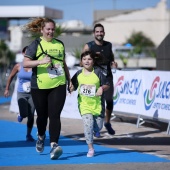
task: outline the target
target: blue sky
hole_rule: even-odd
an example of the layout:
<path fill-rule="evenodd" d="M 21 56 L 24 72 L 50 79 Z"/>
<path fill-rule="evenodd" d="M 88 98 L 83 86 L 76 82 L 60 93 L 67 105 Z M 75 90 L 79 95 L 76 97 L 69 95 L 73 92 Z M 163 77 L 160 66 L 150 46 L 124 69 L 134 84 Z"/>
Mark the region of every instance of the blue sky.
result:
<path fill-rule="evenodd" d="M 103 10 L 122 9 L 140 9 L 150 7 L 154 7 L 161 0 L 0 0 L 0 5 L 44 5 L 51 8 L 58 9 L 63 11 L 63 18 L 62 20 L 58 20 L 58 22 L 62 22 L 70 20 L 79 20 L 83 21 L 83 23 L 89 26 L 91 26 L 93 22 L 93 11 L 96 10 Z"/>

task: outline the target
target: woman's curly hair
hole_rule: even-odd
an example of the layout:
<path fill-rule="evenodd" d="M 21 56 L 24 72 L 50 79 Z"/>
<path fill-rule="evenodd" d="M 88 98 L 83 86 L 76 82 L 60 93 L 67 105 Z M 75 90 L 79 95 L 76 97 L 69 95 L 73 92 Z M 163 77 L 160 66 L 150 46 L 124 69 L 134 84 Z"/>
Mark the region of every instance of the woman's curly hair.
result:
<path fill-rule="evenodd" d="M 28 23 L 24 26 L 24 30 L 25 29 L 32 33 L 41 33 L 41 28 L 42 30 L 43 26 L 44 28 L 46 23 L 48 23 L 52 22 L 55 26 L 55 22 L 51 19 L 49 18 L 45 18 L 39 17 L 37 18 L 31 18 L 29 23 Z"/>

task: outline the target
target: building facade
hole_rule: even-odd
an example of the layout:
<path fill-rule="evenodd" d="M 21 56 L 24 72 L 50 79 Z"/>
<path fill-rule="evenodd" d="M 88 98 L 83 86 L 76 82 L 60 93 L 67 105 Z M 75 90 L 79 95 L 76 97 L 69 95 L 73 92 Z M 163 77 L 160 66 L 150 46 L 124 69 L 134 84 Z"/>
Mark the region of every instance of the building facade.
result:
<path fill-rule="evenodd" d="M 105 36 L 105 40 L 107 40 L 115 44 L 121 45 L 126 42 L 126 39 L 129 38 L 132 33 L 141 31 L 146 36 L 152 40 L 155 44 L 157 46 L 159 45 L 168 34 L 170 30 L 170 13 L 167 7 L 167 1 L 165 0 L 160 0 L 160 1 L 155 7 L 147 8 L 139 10 L 113 10 L 109 12 L 111 13 L 106 12 L 107 15 L 105 15 L 105 11 L 95 11 L 94 14 L 94 23 L 99 23 L 99 22 L 104 25 L 106 34 Z"/>

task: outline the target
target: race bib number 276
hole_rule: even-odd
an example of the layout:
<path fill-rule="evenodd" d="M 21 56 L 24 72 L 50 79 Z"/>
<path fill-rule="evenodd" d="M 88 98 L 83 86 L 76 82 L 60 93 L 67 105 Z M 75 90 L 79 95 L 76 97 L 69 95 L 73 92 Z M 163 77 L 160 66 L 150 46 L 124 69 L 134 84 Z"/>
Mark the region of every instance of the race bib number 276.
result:
<path fill-rule="evenodd" d="M 86 85 L 82 84 L 81 86 L 80 84 L 80 94 L 83 95 L 90 97 L 94 97 L 96 93 L 96 86 L 94 85 Z"/>

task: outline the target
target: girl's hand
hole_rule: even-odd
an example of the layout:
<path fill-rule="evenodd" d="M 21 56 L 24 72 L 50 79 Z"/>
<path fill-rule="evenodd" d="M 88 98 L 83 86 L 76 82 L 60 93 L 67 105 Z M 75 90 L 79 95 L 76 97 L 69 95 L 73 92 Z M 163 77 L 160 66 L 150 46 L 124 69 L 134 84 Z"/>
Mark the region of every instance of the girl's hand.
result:
<path fill-rule="evenodd" d="M 71 81 L 69 83 L 69 87 L 68 88 L 70 93 L 74 91 L 74 87 Z"/>
<path fill-rule="evenodd" d="M 99 87 L 96 93 L 96 96 L 101 96 L 103 94 L 103 90 L 102 86 L 100 87 Z"/>

